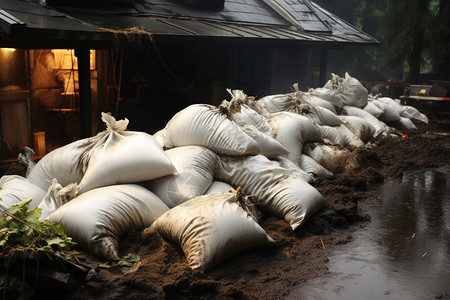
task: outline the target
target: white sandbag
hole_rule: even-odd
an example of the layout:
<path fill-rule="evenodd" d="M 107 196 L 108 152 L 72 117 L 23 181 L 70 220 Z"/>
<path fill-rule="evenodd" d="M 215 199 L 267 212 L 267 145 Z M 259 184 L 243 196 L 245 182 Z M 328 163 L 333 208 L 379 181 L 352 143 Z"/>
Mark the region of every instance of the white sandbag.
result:
<path fill-rule="evenodd" d="M 406 131 L 417 130 L 417 128 L 415 124 L 413 123 L 411 119 L 403 117 L 401 117 L 399 121 L 393 122 L 389 125 L 401 131 Z"/>
<path fill-rule="evenodd" d="M 204 194 L 206 195 L 222 193 L 228 193 L 233 187 L 233 186 L 227 183 L 222 181 L 214 180 L 210 186 Z"/>
<path fill-rule="evenodd" d="M 342 124 L 342 122 L 335 113 L 326 108 L 318 106 L 315 106 L 315 107 L 311 109 L 311 113 L 307 115 L 310 116 L 313 121 L 320 125 L 337 126 Z"/>
<path fill-rule="evenodd" d="M 42 189 L 47 191 L 55 177 L 61 185 L 65 186 L 71 183 L 79 183 L 83 176 L 87 162 L 82 159 L 88 159 L 85 155 L 83 158 L 83 154 L 89 150 L 92 146 L 91 138 L 87 138 L 85 139 L 77 140 L 62 147 L 54 149 L 39 160 L 29 173 L 27 177 L 28 180 Z"/>
<path fill-rule="evenodd" d="M 369 99 L 368 103 L 367 104 L 363 109 L 365 111 L 369 113 L 378 119 L 379 117 L 383 112 L 380 108 Z"/>
<path fill-rule="evenodd" d="M 401 115 L 403 117 L 405 117 L 405 114 L 408 113 L 411 117 L 411 119 L 423 122 L 428 124 L 429 122 L 429 120 L 427 116 L 419 111 L 419 110 L 414 107 L 406 105 L 403 106 L 405 110 L 404 111 Z"/>
<path fill-rule="evenodd" d="M 400 120 L 400 115 L 398 111 L 391 105 L 388 102 L 382 101 L 379 99 L 374 99 L 372 102 L 380 108 L 383 112 L 378 118 L 379 120 L 384 122 L 387 123 L 398 121 Z"/>
<path fill-rule="evenodd" d="M 313 174 L 307 172 L 300 168 L 299 164 L 293 162 L 289 159 L 284 157 L 279 156 L 281 157 L 274 158 L 273 160 L 279 163 L 281 167 L 282 167 L 288 170 L 297 175 L 305 181 L 309 183 L 311 183 L 315 182 L 315 179 Z"/>
<path fill-rule="evenodd" d="M 264 230 L 242 206 L 235 193 L 216 194 L 199 196 L 171 209 L 162 215 L 154 222 L 153 227 L 165 240 L 173 242 L 181 247 L 186 257 L 188 266 L 194 270 L 207 271 L 232 255 L 251 248 L 270 245 L 275 242 L 268 236 Z"/>
<path fill-rule="evenodd" d="M 32 155 L 36 154 L 34 153 L 36 152 L 32 149 L 26 146 L 24 150 L 24 153 L 19 153 L 18 158 L 18 162 L 23 165 L 27 167 L 26 174 L 25 172 L 25 177 L 27 177 L 36 164 L 35 163 L 32 159 Z"/>
<path fill-rule="evenodd" d="M 322 136 L 320 130 L 308 117 L 290 112 L 278 112 L 270 115 L 267 120 L 274 138 L 289 151 L 288 158 L 293 162 L 298 164 L 304 143 L 312 141 L 322 141 Z"/>
<path fill-rule="evenodd" d="M 360 81 L 355 78 L 351 76 L 346 72 L 345 77 L 342 83 L 342 84 L 347 86 L 349 90 L 350 90 L 354 93 L 355 97 L 355 101 L 352 106 L 356 106 L 360 108 L 361 108 L 365 107 L 368 101 L 368 91 L 360 82 Z"/>
<path fill-rule="evenodd" d="M 333 145 L 337 145 L 355 147 L 362 147 L 366 144 L 358 137 L 348 128 L 343 124 L 342 124 L 338 126 L 332 126 L 322 125 L 321 127 L 324 139 L 324 141 L 329 143 Z"/>
<path fill-rule="evenodd" d="M 48 217 L 52 213 L 57 209 L 62 206 L 76 197 L 77 189 L 77 184 L 75 183 L 70 184 L 64 187 L 59 183 L 55 177 L 52 182 L 51 186 L 49 187 L 47 192 L 45 196 L 40 203 L 38 207 L 41 209 L 41 215 L 39 219 L 41 221 Z"/>
<path fill-rule="evenodd" d="M 283 111 L 296 113 L 300 112 L 297 99 L 294 93 L 289 93 L 287 94 L 279 94 L 266 96 L 262 98 L 257 101 L 264 109 L 270 113 L 282 112 Z"/>
<path fill-rule="evenodd" d="M 400 103 L 393 99 L 389 97 L 377 97 L 373 100 L 380 102 L 382 102 L 388 105 L 400 115 L 404 112 L 405 109 Z"/>
<path fill-rule="evenodd" d="M 300 168 L 306 172 L 316 177 L 328 178 L 332 178 L 333 177 L 333 173 L 314 160 L 314 159 L 305 154 L 302 154 L 300 164 Z"/>
<path fill-rule="evenodd" d="M 46 191 L 35 185 L 28 180 L 24 177 L 17 175 L 5 175 L 0 178 L 0 208 L 4 210 L 8 209 L 9 207 L 26 199 L 31 198 L 32 200 L 29 205 L 29 210 L 37 207 L 44 197 L 46 193 Z"/>
<path fill-rule="evenodd" d="M 143 187 L 135 184 L 123 184 L 121 185 L 115 185 L 94 189 L 80 195 L 60 207 L 45 219 L 52 224 L 61 223 L 65 224 L 65 232 L 69 236 L 81 247 L 89 251 L 100 258 L 106 260 L 119 260 L 118 248 L 120 240 L 132 229 L 141 230 L 149 226 L 161 215 L 169 209 L 160 198 L 151 192 Z"/>
<path fill-rule="evenodd" d="M 343 105 L 346 105 L 358 107 L 363 107 L 367 104 L 367 99 L 363 102 L 357 98 L 355 94 L 351 88 L 351 84 L 344 79 L 335 74 L 331 73 L 332 77 L 324 86 L 325 88 L 336 91 L 339 96 L 342 99 Z"/>
<path fill-rule="evenodd" d="M 344 106 L 342 110 L 346 115 L 355 116 L 362 118 L 367 121 L 374 127 L 375 131 L 373 137 L 376 138 L 381 134 L 388 130 L 388 126 L 383 122 L 379 120 L 375 117 L 362 109 L 356 107 L 348 106 Z"/>
<path fill-rule="evenodd" d="M 264 156 L 260 155 L 241 157 L 222 156 L 220 166 L 215 174 L 215 178 L 229 183 L 235 186 L 240 186 L 247 195 L 251 195 L 257 204 L 258 208 L 265 211 L 270 214 L 285 219 L 290 225 L 293 230 L 297 229 L 305 220 L 324 204 L 324 198 L 316 189 L 293 172 L 282 167 L 277 162 L 271 161 Z"/>
<path fill-rule="evenodd" d="M 371 123 L 364 119 L 360 117 L 354 116 L 348 116 L 343 115 L 338 117 L 343 121 L 343 125 L 344 125 L 352 131 L 352 133 L 356 135 L 362 142 L 366 143 L 373 137 L 375 133 L 375 129 Z"/>
<path fill-rule="evenodd" d="M 296 95 L 300 96 L 300 102 L 312 103 L 313 105 L 322 107 L 327 109 L 331 111 L 335 114 L 337 114 L 336 106 L 331 102 L 325 99 L 319 97 L 311 93 L 299 93 Z"/>
<path fill-rule="evenodd" d="M 166 135 L 170 140 L 172 145 L 176 147 L 192 145 L 197 145 L 206 147 L 219 154 L 230 155 L 250 155 L 259 153 L 260 149 L 256 141 L 245 133 L 239 126 L 230 120 L 215 107 L 207 104 L 193 104 L 175 114 L 165 127 Z"/>
<path fill-rule="evenodd" d="M 109 185 L 125 183 L 134 183 L 161 177 L 175 172 L 176 170 L 158 142 L 153 136 L 144 132 L 131 131 L 127 131 L 128 120 L 117 121 L 110 115 L 102 113 L 102 120 L 107 124 L 107 129 L 96 136 L 92 138 L 93 145 L 91 149 L 83 155 L 89 157 L 87 168 L 82 179 L 78 185 L 78 193 L 80 194 L 95 188 Z"/>
<path fill-rule="evenodd" d="M 304 146 L 304 153 L 315 160 L 321 165 L 327 169 L 335 174 L 353 170 L 359 167 L 359 163 L 349 150 L 340 146 L 320 144 L 318 143 L 310 143 Z"/>
<path fill-rule="evenodd" d="M 264 155 L 269 158 L 275 157 L 288 154 L 288 150 L 276 140 L 272 136 L 270 127 L 265 117 L 261 115 L 244 103 L 248 103 L 247 96 L 242 91 L 238 90 L 234 91 L 228 90 L 233 97 L 230 101 L 224 100 L 219 107 L 222 112 L 227 114 L 227 117 L 238 125 L 243 131 L 257 142 L 260 149 L 260 154 Z"/>
<path fill-rule="evenodd" d="M 203 194 L 212 183 L 214 171 L 219 159 L 216 153 L 203 146 L 182 146 L 167 150 L 166 153 L 178 172 L 144 182 L 144 186 L 157 195 L 170 208 L 178 205 L 190 199 Z"/>
<path fill-rule="evenodd" d="M 314 89 L 310 89 L 310 93 L 315 96 L 325 100 L 333 104 L 337 109 L 338 110 L 340 110 L 344 104 L 342 99 L 339 94 L 339 92 L 340 91 L 331 89 L 325 88 L 318 88 Z"/>
<path fill-rule="evenodd" d="M 166 129 L 162 129 L 153 134 L 153 136 L 164 150 L 167 150 L 175 147 L 174 146 L 171 142 L 170 139 L 170 137 L 168 137 L 168 133 Z"/>

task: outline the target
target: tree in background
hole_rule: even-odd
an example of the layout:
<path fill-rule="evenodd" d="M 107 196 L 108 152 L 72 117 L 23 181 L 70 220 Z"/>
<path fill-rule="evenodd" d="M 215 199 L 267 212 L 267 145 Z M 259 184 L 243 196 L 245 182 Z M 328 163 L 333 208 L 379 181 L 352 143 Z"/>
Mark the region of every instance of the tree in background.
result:
<path fill-rule="evenodd" d="M 347 72 L 363 80 L 407 80 L 411 83 L 419 83 L 421 73 L 434 73 L 436 78 L 443 80 L 450 80 L 450 6 L 448 0 L 411 0 L 407 1 L 389 0 L 313 0 L 319 5 L 379 40 L 380 46 L 350 46 L 342 50 L 330 52 L 328 69 L 332 72 L 341 74 Z M 405 74 L 409 75 L 408 79 Z"/>

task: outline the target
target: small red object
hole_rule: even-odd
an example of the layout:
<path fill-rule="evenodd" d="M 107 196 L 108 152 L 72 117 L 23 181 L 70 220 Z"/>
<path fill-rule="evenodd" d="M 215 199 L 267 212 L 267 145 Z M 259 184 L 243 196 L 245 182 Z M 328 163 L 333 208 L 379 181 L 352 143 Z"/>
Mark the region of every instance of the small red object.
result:
<path fill-rule="evenodd" d="M 408 135 L 406 134 L 401 137 L 403 138 L 408 138 Z"/>

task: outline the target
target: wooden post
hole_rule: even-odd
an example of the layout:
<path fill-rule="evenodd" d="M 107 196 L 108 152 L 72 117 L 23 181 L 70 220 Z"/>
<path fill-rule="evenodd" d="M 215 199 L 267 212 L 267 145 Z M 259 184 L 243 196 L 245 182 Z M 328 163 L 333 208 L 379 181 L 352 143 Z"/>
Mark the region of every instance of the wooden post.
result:
<path fill-rule="evenodd" d="M 91 92 L 91 85 L 90 62 L 90 50 L 86 48 L 75 49 L 75 54 L 78 60 L 79 91 L 80 109 L 81 136 L 83 138 L 92 137 L 92 115 Z"/>

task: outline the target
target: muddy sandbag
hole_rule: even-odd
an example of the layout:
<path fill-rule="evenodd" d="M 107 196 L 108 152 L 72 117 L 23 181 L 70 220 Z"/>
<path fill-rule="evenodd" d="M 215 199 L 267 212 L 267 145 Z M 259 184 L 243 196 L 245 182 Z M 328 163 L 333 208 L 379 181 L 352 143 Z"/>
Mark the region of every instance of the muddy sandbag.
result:
<path fill-rule="evenodd" d="M 174 147 L 193 145 L 203 146 L 208 148 L 219 154 L 230 155 L 248 155 L 257 154 L 261 151 L 257 142 L 249 136 L 236 124 L 227 118 L 225 114 L 221 113 L 217 107 L 206 104 L 193 104 L 176 113 L 166 125 L 164 129 L 164 135 L 170 144 Z"/>
<path fill-rule="evenodd" d="M 388 126 L 383 122 L 378 119 L 371 114 L 359 108 L 351 106 L 344 106 L 343 109 L 343 113 L 350 116 L 354 116 L 362 118 L 367 121 L 374 127 L 375 131 L 373 137 L 376 138 L 381 135 L 385 132 L 388 131 Z"/>
<path fill-rule="evenodd" d="M 210 186 L 204 194 L 206 195 L 213 194 L 222 193 L 226 193 L 230 192 L 230 189 L 233 189 L 233 186 L 225 182 L 217 180 L 214 180 Z"/>
<path fill-rule="evenodd" d="M 82 178 L 78 185 L 78 193 L 80 194 L 95 188 L 109 185 L 125 183 L 135 183 L 161 177 L 172 173 L 176 171 L 172 163 L 156 139 L 151 135 L 144 132 L 132 131 L 125 130 L 128 124 L 128 119 L 116 121 L 114 117 L 102 112 L 102 120 L 107 124 L 107 129 L 94 137 L 90 140 L 92 144 L 91 148 L 82 155 L 88 163 Z"/>
<path fill-rule="evenodd" d="M 379 117 L 383 112 L 377 105 L 372 102 L 372 98 L 371 100 L 370 98 L 367 104 L 363 109 L 365 111 L 369 113 L 378 119 Z"/>
<path fill-rule="evenodd" d="M 341 125 L 343 123 L 342 122 L 335 113 L 326 108 L 318 106 L 313 106 L 315 107 L 310 107 L 310 113 L 306 115 L 308 115 L 315 122 L 320 125 L 337 126 Z"/>
<path fill-rule="evenodd" d="M 340 110 L 344 104 L 342 99 L 339 94 L 339 92 L 340 91 L 331 89 L 325 88 L 318 88 L 314 89 L 310 89 L 310 93 L 315 96 L 325 100 L 331 103 L 336 109 L 336 111 Z"/>
<path fill-rule="evenodd" d="M 348 116 L 343 115 L 338 117 L 343 121 L 343 125 L 344 125 L 352 131 L 352 133 L 356 135 L 362 142 L 366 143 L 373 137 L 375 133 L 375 129 L 373 125 L 371 123 L 360 117 L 354 116 Z"/>
<path fill-rule="evenodd" d="M 298 105 L 298 100 L 294 93 L 286 93 L 288 94 L 283 94 L 269 95 L 257 100 L 258 105 L 262 106 L 264 109 L 270 113 L 274 113 L 283 111 L 296 113 L 300 113 L 300 109 Z"/>
<path fill-rule="evenodd" d="M 328 178 L 332 178 L 333 177 L 333 173 L 314 160 L 314 159 L 305 154 L 302 154 L 300 164 L 300 168 L 306 172 L 316 177 Z"/>
<path fill-rule="evenodd" d="M 57 180 L 58 179 L 54 178 L 51 185 L 48 189 L 47 192 L 38 207 L 42 210 L 41 215 L 39 219 L 42 221 L 57 209 L 66 203 L 72 200 L 76 197 L 77 189 L 77 184 L 73 183 L 63 187 Z"/>
<path fill-rule="evenodd" d="M 271 129 L 265 117 L 249 107 L 246 103 L 254 100 L 248 100 L 248 98 L 241 90 L 228 90 L 233 97 L 230 101 L 224 100 L 219 107 L 222 112 L 226 114 L 229 119 L 237 124 L 245 133 L 251 137 L 258 143 L 260 150 L 260 154 L 264 155 L 270 158 L 288 154 L 288 150 L 276 140 L 272 136 Z"/>
<path fill-rule="evenodd" d="M 389 125 L 401 131 L 406 131 L 417 130 L 417 128 L 415 124 L 413 123 L 411 119 L 403 117 L 401 117 L 398 121 L 390 123 Z"/>
<path fill-rule="evenodd" d="M 261 226 L 255 220 L 250 212 L 246 209 L 247 205 L 234 193 L 224 193 L 198 196 L 171 209 L 159 217 L 152 226 L 164 239 L 175 243 L 183 250 L 189 267 L 194 270 L 207 271 L 234 254 L 256 247 L 266 246 L 274 243 L 273 239 L 269 237 Z"/>
<path fill-rule="evenodd" d="M 396 106 L 392 106 L 392 103 L 378 99 L 374 99 L 372 102 L 380 108 L 383 112 L 378 118 L 379 120 L 384 122 L 387 123 L 399 121 L 401 117 L 399 111 L 394 107 Z"/>
<path fill-rule="evenodd" d="M 234 186 L 240 186 L 247 195 L 252 195 L 257 204 L 257 207 L 271 215 L 283 218 L 288 222 L 293 230 L 297 229 L 308 218 L 324 204 L 324 198 L 317 190 L 299 176 L 291 171 L 282 167 L 278 162 L 272 161 L 261 155 L 243 157 L 221 156 L 219 167 L 215 174 L 215 179 L 227 182 Z"/>
<path fill-rule="evenodd" d="M 429 120 L 427 116 L 414 107 L 406 105 L 403 106 L 405 110 L 404 111 L 401 115 L 401 117 L 406 117 L 406 113 L 410 116 L 411 119 L 423 122 L 428 124 L 429 122 Z"/>
<path fill-rule="evenodd" d="M 82 158 L 84 153 L 89 150 L 92 145 L 91 140 L 93 138 L 87 138 L 85 139 L 77 140 L 62 147 L 54 149 L 39 160 L 29 173 L 27 177 L 28 180 L 42 189 L 47 191 L 51 184 L 53 179 L 56 178 L 60 184 L 64 186 L 73 183 L 79 183 L 83 176 L 87 162 L 83 161 Z"/>
<path fill-rule="evenodd" d="M 321 127 L 324 139 L 325 142 L 333 145 L 337 145 L 355 147 L 362 147 L 366 144 L 348 128 L 343 124 L 342 124 L 338 126 L 331 126 L 323 125 L 319 127 Z"/>
<path fill-rule="evenodd" d="M 351 76 L 346 72 L 342 84 L 346 86 L 350 90 L 354 93 L 356 99 L 353 105 L 358 107 L 361 108 L 365 107 L 368 101 L 368 90 L 362 85 L 360 81 L 355 78 Z"/>
<path fill-rule="evenodd" d="M 367 99 L 363 102 L 357 98 L 355 94 L 351 88 L 351 84 L 344 79 L 335 74 L 331 73 L 332 77 L 324 86 L 325 88 L 336 91 L 341 98 L 344 105 L 359 107 L 363 107 L 367 104 Z"/>
<path fill-rule="evenodd" d="M 178 172 L 144 182 L 144 186 L 157 195 L 170 208 L 178 205 L 190 199 L 204 194 L 213 181 L 213 174 L 219 159 L 216 153 L 203 146 L 182 146 L 167 150 L 166 153 Z"/>
<path fill-rule="evenodd" d="M 150 226 L 159 216 L 169 210 L 162 200 L 150 191 L 140 185 L 132 184 L 124 184 L 120 185 L 114 185 L 93 189 L 82 194 L 60 207 L 44 220 L 54 224 L 61 223 L 65 224 L 65 232 L 69 236 L 82 248 L 89 251 L 103 260 L 118 260 L 119 256 L 118 249 L 120 240 L 133 229 L 140 230 Z"/>
<path fill-rule="evenodd" d="M 270 115 L 267 120 L 272 130 L 273 137 L 289 151 L 288 158 L 298 165 L 302 151 L 303 145 L 305 142 L 322 141 L 322 135 L 320 130 L 318 127 L 312 120 L 305 116 L 290 112 L 278 112 Z"/>
<path fill-rule="evenodd" d="M 32 199 L 29 205 L 29 209 L 36 208 L 45 196 L 46 191 L 42 189 L 38 186 L 32 183 L 26 178 L 22 176 L 18 175 L 5 175 L 0 178 L 0 208 L 4 210 L 8 209 L 11 206 L 22 201 L 30 198 Z"/>
<path fill-rule="evenodd" d="M 287 158 L 281 156 L 276 158 L 272 159 L 280 164 L 280 166 L 296 174 L 304 180 L 309 183 L 314 183 L 315 179 L 314 175 L 305 171 L 296 163 Z"/>
<path fill-rule="evenodd" d="M 298 91 L 297 94 L 298 100 L 299 98 L 300 103 L 310 103 L 316 106 L 319 106 L 327 109 L 331 111 L 335 114 L 337 114 L 337 110 L 335 105 L 331 102 L 325 99 L 319 97 L 315 95 L 311 92 L 306 93 Z"/>
<path fill-rule="evenodd" d="M 334 145 L 328 145 L 316 143 L 310 143 L 306 145 L 305 144 L 304 153 L 313 159 L 325 168 L 335 174 L 353 170 L 359 167 L 359 163 L 349 150 L 343 147 Z"/>

